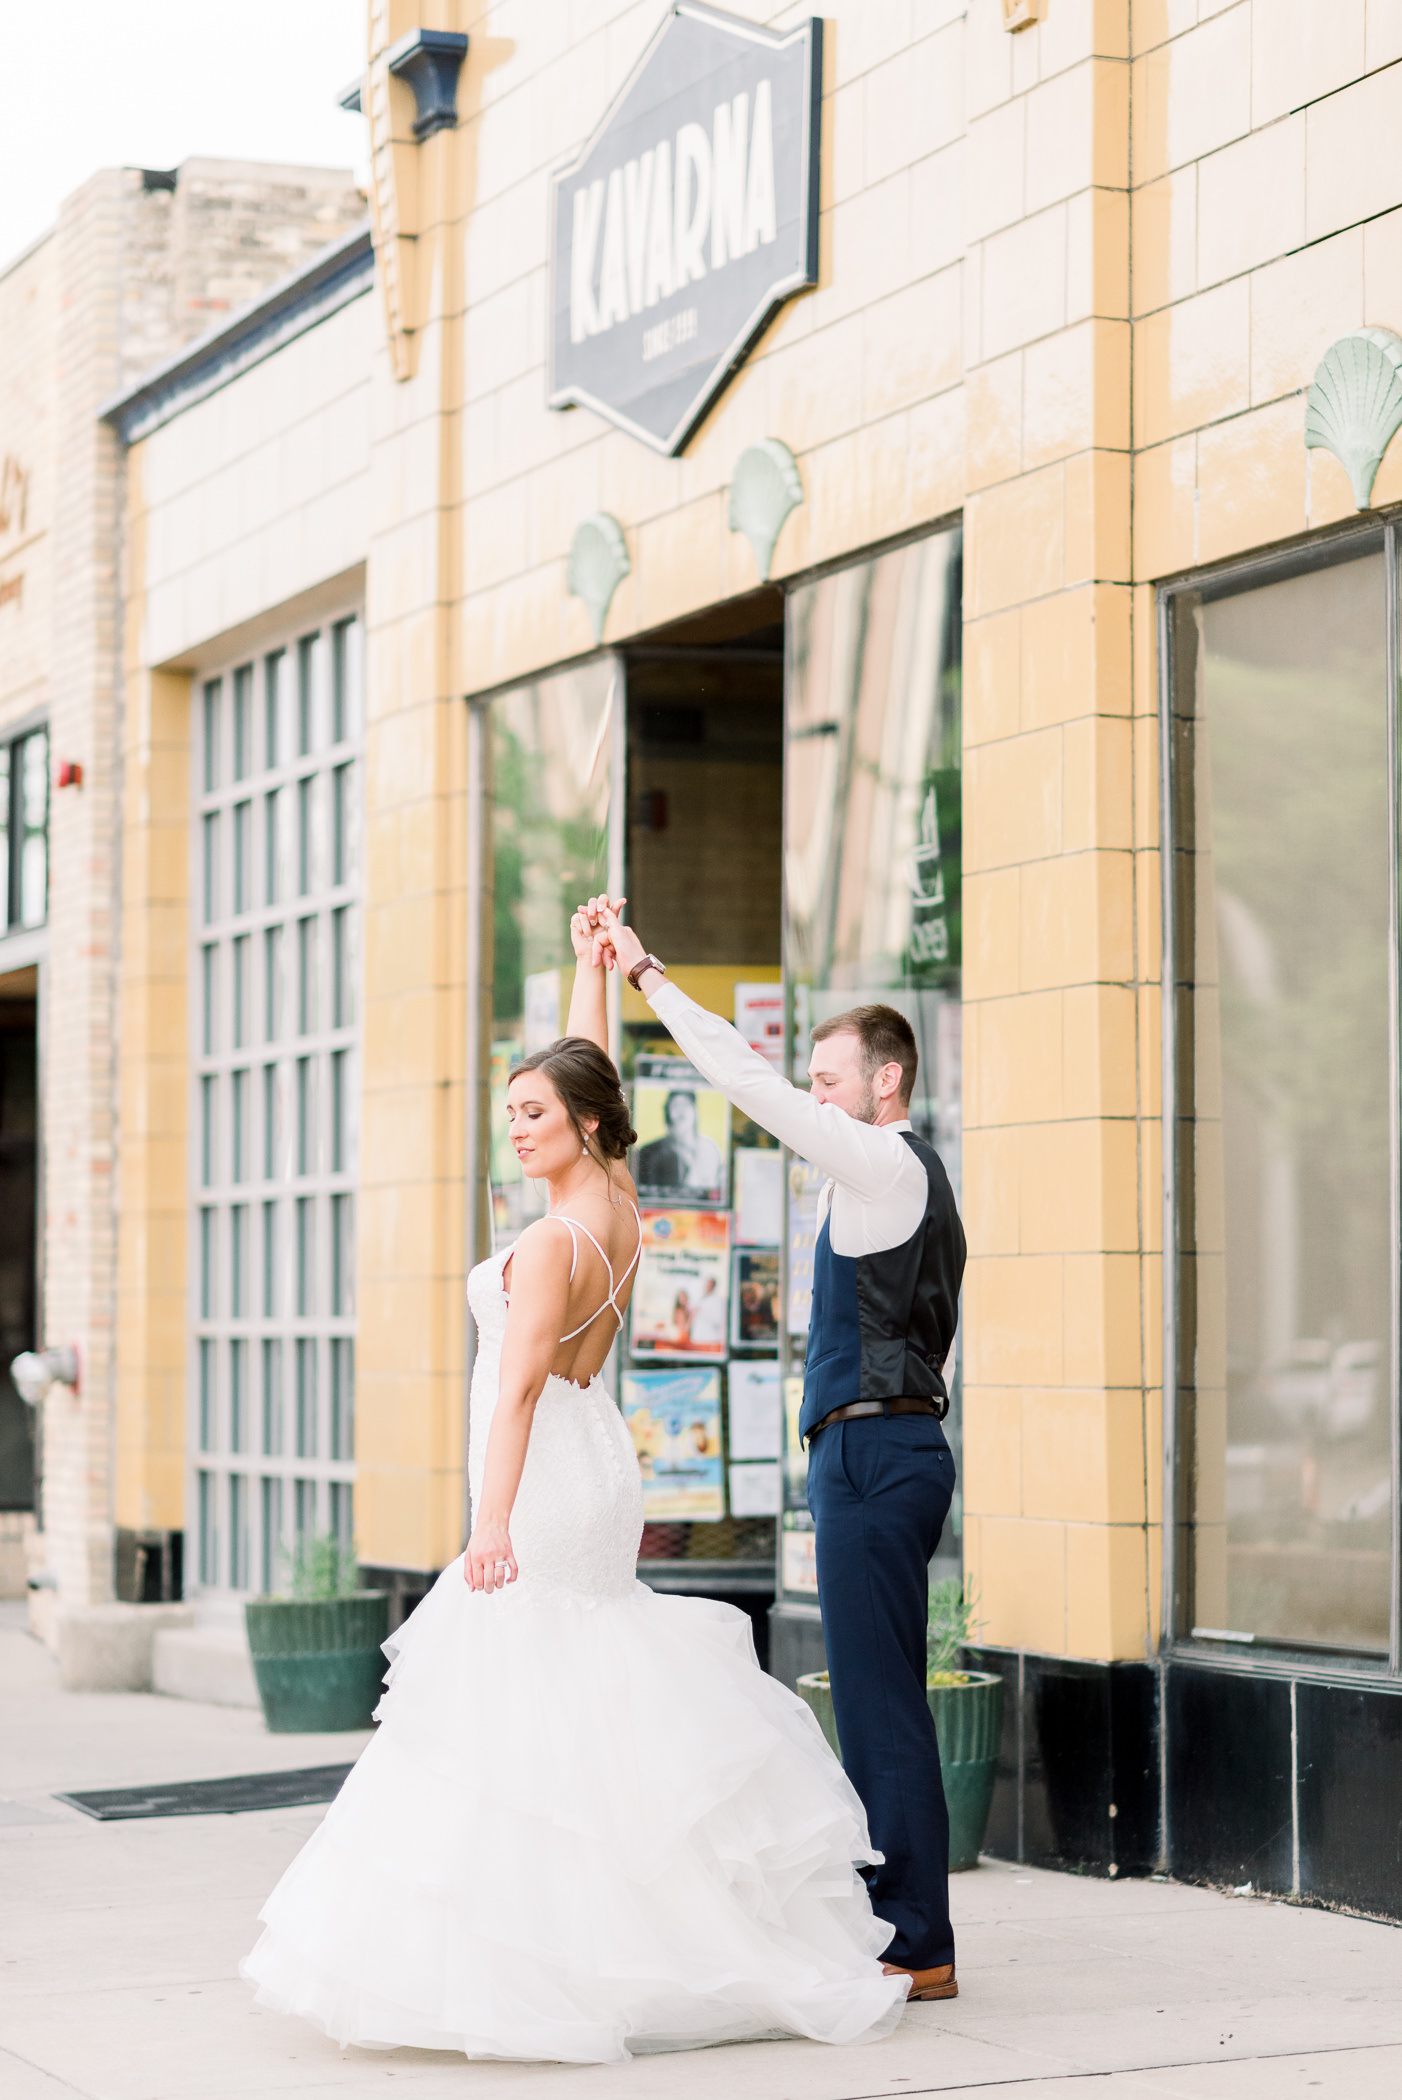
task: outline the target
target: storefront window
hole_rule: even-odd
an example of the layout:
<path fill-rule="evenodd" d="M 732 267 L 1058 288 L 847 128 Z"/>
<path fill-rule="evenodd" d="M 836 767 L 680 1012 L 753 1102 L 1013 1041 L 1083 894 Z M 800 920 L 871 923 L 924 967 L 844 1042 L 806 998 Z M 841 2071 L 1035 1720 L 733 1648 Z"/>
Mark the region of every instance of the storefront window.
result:
<path fill-rule="evenodd" d="M 200 1582 L 206 1588 L 271 1590 L 286 1578 L 289 1556 L 309 1531 L 353 1539 L 355 1298 L 354 1233 L 358 1093 L 361 875 L 362 659 L 360 622 L 349 617 L 202 681 L 195 711 L 195 887 L 190 1020 L 198 1092 L 190 1158 L 194 1269 L 190 1444 L 203 1455 L 193 1494 Z"/>
<path fill-rule="evenodd" d="M 1179 592 L 1170 599 L 1176 1171 L 1177 1609 L 1178 1629 L 1386 1653 L 1390 1626 L 1393 1413 L 1391 1160 L 1395 1143 L 1389 1032 L 1390 830 L 1384 552 L 1377 541 L 1368 552 L 1277 581 Z"/>
<path fill-rule="evenodd" d="M 939 1150 L 958 1197 L 961 1136 L 961 534 L 955 528 L 845 569 L 794 592 L 789 601 L 785 797 L 785 938 L 792 1077 L 806 1083 L 811 1025 L 854 1005 L 882 1001 L 903 1011 L 915 1031 L 921 1066 L 910 1115 L 917 1131 Z M 787 1176 L 785 1490 L 781 1585 L 791 1597 L 816 1599 L 816 1578 L 796 1424 L 808 1319 L 817 1175 L 795 1159 Z M 960 1507 L 956 1500 L 942 1550 L 957 1565 Z M 958 1343 L 947 1432 L 958 1448 Z"/>
<path fill-rule="evenodd" d="M 49 739 L 47 730 L 42 728 L 0 744 L 0 935 L 42 925 L 48 913 Z"/>
<path fill-rule="evenodd" d="M 568 920 L 580 900 L 610 885 L 609 834 L 619 672 L 610 660 L 602 659 L 506 693 L 485 708 L 490 811 L 490 1035 L 488 1048 L 489 1208 L 493 1249 L 511 1240 L 546 1206 L 545 1186 L 524 1179 L 509 1141 L 506 1120 L 506 1085 L 513 1062 L 561 1036 L 567 1018 L 573 966 Z"/>

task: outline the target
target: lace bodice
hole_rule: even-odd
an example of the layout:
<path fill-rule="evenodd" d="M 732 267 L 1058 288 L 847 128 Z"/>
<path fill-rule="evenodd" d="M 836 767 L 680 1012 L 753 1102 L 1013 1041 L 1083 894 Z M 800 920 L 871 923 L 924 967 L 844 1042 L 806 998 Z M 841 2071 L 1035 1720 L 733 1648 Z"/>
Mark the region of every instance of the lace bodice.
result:
<path fill-rule="evenodd" d="M 625 1594 L 636 1586 L 636 1563 L 643 1522 L 641 1479 L 630 1435 L 600 1375 L 582 1386 L 551 1373 L 536 1406 L 525 1467 L 509 1527 L 520 1576 L 507 1595 L 548 1592 L 579 1597 Z M 497 1400 L 500 1363 L 509 1307 L 502 1276 L 510 1248 L 474 1268 L 468 1280 L 468 1299 L 479 1333 L 470 1404 L 469 1475 L 474 1509 L 480 1497 L 488 1438 Z"/>

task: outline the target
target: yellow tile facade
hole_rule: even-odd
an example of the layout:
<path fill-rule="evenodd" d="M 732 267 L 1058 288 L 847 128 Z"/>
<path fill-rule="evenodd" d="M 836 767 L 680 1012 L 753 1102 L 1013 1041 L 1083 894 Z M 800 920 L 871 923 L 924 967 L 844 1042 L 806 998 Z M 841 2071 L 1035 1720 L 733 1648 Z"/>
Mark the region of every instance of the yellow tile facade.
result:
<path fill-rule="evenodd" d="M 1327 35 L 1310 0 L 1049 0 L 1039 26 L 1011 38 L 995 0 L 909 8 L 840 0 L 826 16 L 819 283 L 770 325 L 680 459 L 660 459 L 586 410 L 547 411 L 546 174 L 597 117 L 657 24 L 658 8 L 443 6 L 473 38 L 459 89 L 460 128 L 415 149 L 421 259 L 431 262 L 414 377 L 393 379 L 381 330 L 356 350 L 369 301 L 341 331 L 370 403 L 339 449 L 356 467 L 305 492 L 354 515 L 357 552 L 323 521 L 309 532 L 326 576 L 365 560 L 368 669 L 364 1067 L 361 1106 L 358 1521 L 365 1558 L 406 1569 L 438 1567 L 461 1545 L 469 838 L 466 696 L 590 652 L 589 618 L 563 581 L 574 526 L 600 508 L 622 524 L 632 568 L 612 601 L 605 639 L 617 644 L 755 587 L 752 553 L 726 526 L 728 479 L 742 446 L 770 434 L 791 446 L 805 489 L 774 554 L 779 582 L 960 513 L 964 523 L 965 1459 L 966 1548 L 990 1642 L 1100 1660 L 1143 1656 L 1157 1641 L 1161 1479 L 1159 911 L 1155 582 L 1349 516 L 1351 498 L 1336 461 L 1303 449 L 1303 390 L 1328 343 L 1363 322 L 1402 326 L 1402 184 L 1391 148 L 1402 108 L 1386 11 L 1342 0 Z M 123 1074 L 124 1172 L 143 1205 L 121 1268 L 121 1492 L 132 1508 L 169 1507 L 163 1379 L 179 1321 L 142 1286 L 174 1226 L 178 1133 L 157 1125 L 183 990 L 135 923 L 124 968 L 133 1071 Z M 161 841 L 178 798 L 161 796 L 161 826 L 139 816 L 139 767 L 181 766 L 174 645 L 146 646 L 129 672 L 154 727 L 128 730 L 126 917 L 182 910 Z M 211 605 L 214 584 L 171 561 L 149 595 L 173 634 L 176 603 Z M 178 543 L 183 489 L 152 495 L 132 481 L 149 550 Z M 1402 500 L 1402 451 L 1379 474 L 1379 500 Z"/>
<path fill-rule="evenodd" d="M 188 1022 L 189 939 L 190 677 L 143 667 L 133 600 L 125 636 L 130 704 L 124 714 L 120 981 L 124 1052 L 118 1068 L 121 1156 L 117 1280 L 114 1510 L 117 1525 L 139 1531 L 183 1526 L 186 1487 L 187 1251 L 190 1234 L 187 1132 L 189 1091 Z M 142 569 L 144 512 L 138 463 L 128 488 L 133 562 Z"/>

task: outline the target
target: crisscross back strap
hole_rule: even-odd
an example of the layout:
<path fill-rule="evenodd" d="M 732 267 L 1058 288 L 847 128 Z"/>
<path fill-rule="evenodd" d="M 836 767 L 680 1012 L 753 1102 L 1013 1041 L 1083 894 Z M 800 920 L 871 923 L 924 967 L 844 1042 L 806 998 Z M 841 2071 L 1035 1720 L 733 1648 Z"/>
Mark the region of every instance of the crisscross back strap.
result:
<path fill-rule="evenodd" d="M 617 1296 L 640 1259 L 641 1247 L 641 1221 L 636 1205 L 631 1203 L 638 1226 L 638 1241 L 634 1253 L 622 1274 L 615 1283 L 612 1265 L 603 1247 L 587 1226 L 563 1213 L 548 1213 L 543 1222 L 559 1222 L 570 1231 L 573 1249 L 570 1276 L 571 1283 L 576 1273 L 578 1256 L 577 1232 L 582 1232 L 603 1260 L 609 1277 L 610 1289 L 606 1298 L 580 1326 L 560 1338 L 561 1343 L 577 1338 L 606 1310 L 612 1310 L 620 1332 L 624 1323 L 624 1317 L 617 1303 Z"/>

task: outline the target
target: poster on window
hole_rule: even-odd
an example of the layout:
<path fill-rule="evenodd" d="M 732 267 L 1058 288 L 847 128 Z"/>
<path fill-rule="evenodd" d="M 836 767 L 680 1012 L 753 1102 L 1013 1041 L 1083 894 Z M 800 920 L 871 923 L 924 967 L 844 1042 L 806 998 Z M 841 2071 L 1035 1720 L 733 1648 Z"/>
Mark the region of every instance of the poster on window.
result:
<path fill-rule="evenodd" d="M 783 1380 L 784 1468 L 789 1501 L 794 1507 L 807 1508 L 806 1485 L 808 1452 L 801 1440 L 799 1430 L 804 1390 L 803 1375 L 788 1375 Z"/>
<path fill-rule="evenodd" d="M 730 1250 L 728 1213 L 693 1210 L 647 1210 L 642 1211 L 642 1247 L 631 1307 L 633 1353 L 642 1355 L 681 1358 L 725 1358 L 729 1329 Z"/>
<path fill-rule="evenodd" d="M 816 1596 L 818 1591 L 816 1560 L 816 1536 L 809 1519 L 801 1529 L 795 1518 L 798 1513 L 788 1512 L 785 1517 L 781 1546 L 781 1580 L 784 1591 Z"/>
<path fill-rule="evenodd" d="M 645 1521 L 719 1521 L 725 1516 L 725 1484 L 722 1466 L 720 1374 L 716 1369 L 699 1368 L 682 1370 L 629 1370 L 621 1378 L 621 1407 L 640 1463 Z"/>
<path fill-rule="evenodd" d="M 779 983 L 737 983 L 734 989 L 734 1009 L 735 1027 L 749 1045 L 782 1073 L 784 1065 L 785 1035 L 783 986 Z"/>
<path fill-rule="evenodd" d="M 725 1206 L 729 1199 L 730 1104 L 722 1093 L 695 1080 L 639 1078 L 635 1083 L 633 1117 L 639 1140 L 632 1164 L 640 1199 L 681 1204 Z"/>
<path fill-rule="evenodd" d="M 733 1258 L 734 1267 L 731 1302 L 731 1342 L 735 1348 L 776 1348 L 779 1340 L 780 1295 L 779 1257 L 776 1249 L 736 1248 Z"/>
<path fill-rule="evenodd" d="M 753 1462 L 731 1465 L 729 1469 L 730 1513 L 734 1518 L 761 1518 L 778 1516 L 781 1506 L 781 1488 L 780 1467 L 777 1462 Z"/>
<path fill-rule="evenodd" d="M 803 1160 L 796 1158 L 791 1161 L 789 1172 L 788 1287 L 788 1330 L 791 1336 L 806 1336 L 810 1324 L 815 1250 L 818 1225 L 818 1199 L 824 1180 L 820 1170 Z"/>
<path fill-rule="evenodd" d="M 781 1241 L 782 1209 L 783 1157 L 781 1151 L 742 1146 L 734 1154 L 735 1195 L 734 1200 L 735 1239 L 737 1243 L 777 1247 Z"/>
<path fill-rule="evenodd" d="M 728 1368 L 728 1433 L 729 1455 L 732 1461 L 779 1460 L 782 1454 L 782 1411 L 780 1367 L 776 1361 L 741 1360 L 732 1360 Z"/>

